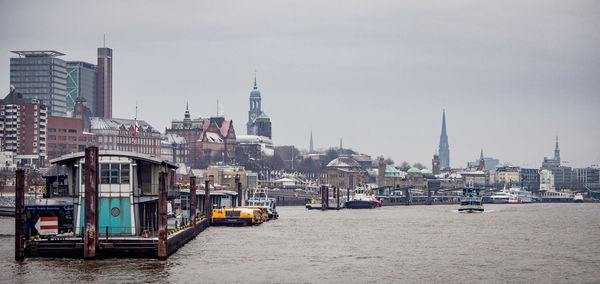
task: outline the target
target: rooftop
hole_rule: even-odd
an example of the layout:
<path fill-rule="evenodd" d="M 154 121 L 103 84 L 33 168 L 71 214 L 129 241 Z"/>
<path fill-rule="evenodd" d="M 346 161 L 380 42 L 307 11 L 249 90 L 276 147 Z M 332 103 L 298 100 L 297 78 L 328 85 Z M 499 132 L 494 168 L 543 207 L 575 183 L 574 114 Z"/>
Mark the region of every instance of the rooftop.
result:
<path fill-rule="evenodd" d="M 29 57 L 51 57 L 62 56 L 66 54 L 57 51 L 51 50 L 41 50 L 37 51 L 10 51 L 20 56 Z"/>

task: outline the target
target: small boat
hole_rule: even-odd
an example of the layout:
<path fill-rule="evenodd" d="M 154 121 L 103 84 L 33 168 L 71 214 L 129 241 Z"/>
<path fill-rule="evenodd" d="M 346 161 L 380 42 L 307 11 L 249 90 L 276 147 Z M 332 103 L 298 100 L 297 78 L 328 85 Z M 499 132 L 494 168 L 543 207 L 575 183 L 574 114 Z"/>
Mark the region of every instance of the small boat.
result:
<path fill-rule="evenodd" d="M 482 203 L 482 198 L 480 194 L 480 190 L 478 188 L 464 187 L 461 199 L 461 204 L 458 210 L 460 212 L 466 212 L 470 213 L 477 212 L 483 212 L 484 210 Z"/>
<path fill-rule="evenodd" d="M 229 208 L 225 209 L 213 209 L 212 214 L 211 221 L 211 225 L 252 225 L 261 224 L 263 220 L 259 209 L 245 208 Z"/>
<path fill-rule="evenodd" d="M 279 217 L 278 213 L 276 209 L 276 204 L 275 200 L 268 198 L 267 191 L 266 189 L 259 188 L 254 191 L 252 198 L 245 202 L 246 206 L 252 206 L 267 207 L 268 214 L 270 219 L 276 219 Z"/>
<path fill-rule="evenodd" d="M 381 202 L 379 201 L 367 190 L 359 187 L 355 190 L 355 194 L 353 198 L 345 203 L 345 208 L 354 209 L 370 209 L 375 208 L 381 206 Z"/>
<path fill-rule="evenodd" d="M 574 195 L 573 200 L 574 202 L 578 203 L 582 203 L 584 202 L 583 197 L 584 196 L 580 193 L 578 193 Z"/>
<path fill-rule="evenodd" d="M 490 197 L 491 202 L 497 204 L 504 204 L 509 203 L 510 196 L 508 192 L 504 190 L 503 190 L 491 196 Z"/>

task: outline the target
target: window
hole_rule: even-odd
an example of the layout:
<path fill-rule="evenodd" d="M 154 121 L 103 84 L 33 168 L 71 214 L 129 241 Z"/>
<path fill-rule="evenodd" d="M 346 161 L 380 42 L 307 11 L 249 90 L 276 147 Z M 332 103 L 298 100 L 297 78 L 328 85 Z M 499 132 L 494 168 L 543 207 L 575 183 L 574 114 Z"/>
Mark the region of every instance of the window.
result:
<path fill-rule="evenodd" d="M 48 140 L 56 140 L 56 136 L 54 135 L 48 135 Z"/>
<path fill-rule="evenodd" d="M 64 141 L 66 141 L 67 137 L 66 139 L 66 136 L 59 136 L 59 140 Z"/>
<path fill-rule="evenodd" d="M 58 129 L 58 132 L 65 133 L 66 133 L 66 129 Z"/>
<path fill-rule="evenodd" d="M 101 176 L 100 179 L 100 183 L 105 184 L 129 184 L 129 177 L 130 169 L 128 163 L 101 163 L 100 166 L 100 172 Z M 80 147 L 85 145 L 79 145 Z"/>
<path fill-rule="evenodd" d="M 86 141 L 86 137 L 79 137 L 78 141 Z"/>
<path fill-rule="evenodd" d="M 77 141 L 77 137 L 73 136 L 69 136 L 68 139 L 70 141 Z"/>
<path fill-rule="evenodd" d="M 77 133 L 77 130 L 75 129 L 69 129 L 68 132 L 71 133 Z"/>
<path fill-rule="evenodd" d="M 56 132 L 56 129 L 54 128 L 48 128 L 48 132 Z"/>

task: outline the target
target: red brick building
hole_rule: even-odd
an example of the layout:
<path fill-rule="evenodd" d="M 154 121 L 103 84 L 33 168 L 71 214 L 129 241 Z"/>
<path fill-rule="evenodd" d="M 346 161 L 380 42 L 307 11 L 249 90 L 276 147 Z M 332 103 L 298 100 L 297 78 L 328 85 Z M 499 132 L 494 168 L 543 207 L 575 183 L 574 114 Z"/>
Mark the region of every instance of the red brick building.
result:
<path fill-rule="evenodd" d="M 52 159 L 66 154 L 84 151 L 87 146 L 97 146 L 96 135 L 92 133 L 84 131 L 82 120 L 81 118 L 74 118 L 55 116 L 48 116 L 47 135 L 47 145 L 48 159 Z"/>

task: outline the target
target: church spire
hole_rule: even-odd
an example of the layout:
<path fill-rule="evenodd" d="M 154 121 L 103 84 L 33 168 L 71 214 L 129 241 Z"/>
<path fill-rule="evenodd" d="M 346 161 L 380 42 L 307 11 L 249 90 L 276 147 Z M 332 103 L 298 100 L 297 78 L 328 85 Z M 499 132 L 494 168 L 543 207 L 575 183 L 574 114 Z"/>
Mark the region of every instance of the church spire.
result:
<path fill-rule="evenodd" d="M 256 73 L 253 75 L 255 75 L 254 78 L 254 85 L 253 89 L 256 90 L 257 90 L 257 84 Z"/>
<path fill-rule="evenodd" d="M 184 121 L 189 121 L 192 119 L 190 118 L 189 105 L 187 101 L 186 102 L 186 110 L 184 116 Z"/>
<path fill-rule="evenodd" d="M 313 153 L 314 152 L 313 137 L 312 130 L 311 128 L 310 134 L 310 138 L 309 153 Z"/>
<path fill-rule="evenodd" d="M 554 159 L 558 161 L 560 164 L 560 152 L 559 147 L 558 136 L 556 136 L 556 141 L 554 153 Z"/>
<path fill-rule="evenodd" d="M 442 169 L 451 167 L 450 166 L 449 157 L 449 147 L 446 127 L 445 108 L 443 111 L 442 126 L 439 145 L 439 151 L 440 165 Z"/>
<path fill-rule="evenodd" d="M 442 127 L 441 136 L 443 137 L 447 137 L 446 127 L 445 110 L 444 108 L 443 113 Z"/>

